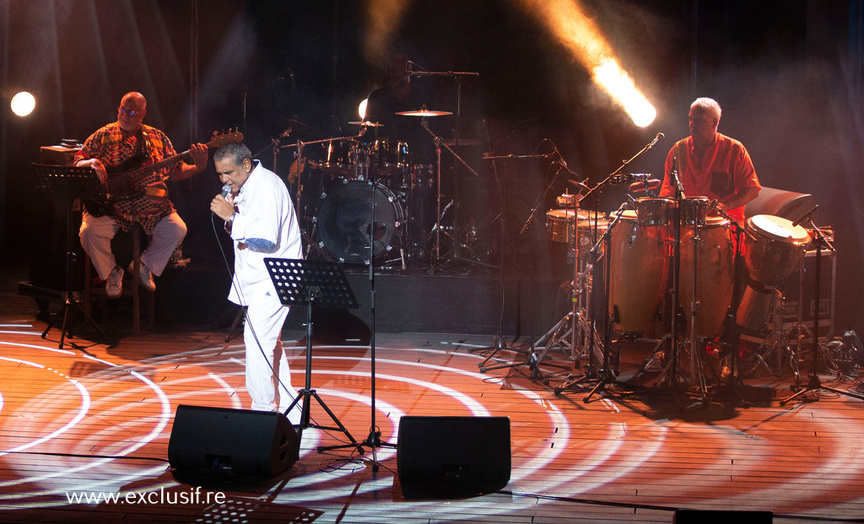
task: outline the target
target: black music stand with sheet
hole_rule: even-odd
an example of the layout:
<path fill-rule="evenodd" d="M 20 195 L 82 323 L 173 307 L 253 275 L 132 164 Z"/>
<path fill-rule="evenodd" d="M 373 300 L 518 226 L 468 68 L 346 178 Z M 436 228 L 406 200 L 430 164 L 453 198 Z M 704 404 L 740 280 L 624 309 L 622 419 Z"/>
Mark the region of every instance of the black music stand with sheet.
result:
<path fill-rule="evenodd" d="M 360 454 L 364 453 L 362 446 L 350 433 L 318 395 L 311 385 L 312 353 L 312 317 L 313 307 L 345 308 L 359 309 L 358 304 L 341 266 L 335 262 L 271 258 L 265 258 L 264 262 L 282 304 L 287 306 L 300 305 L 307 305 L 305 386 L 299 393 L 285 412 L 286 415 L 303 399 L 301 421 L 297 431 L 297 455 L 298 459 L 303 430 L 309 427 L 342 432 L 350 439 L 350 444 L 331 446 L 318 446 L 317 452 L 340 448 L 356 448 Z M 320 405 L 338 427 L 321 426 L 310 422 L 310 402 L 313 397 Z"/>
<path fill-rule="evenodd" d="M 74 233 L 72 226 L 73 201 L 80 198 L 97 198 L 104 193 L 104 188 L 93 169 L 89 167 L 76 167 L 57 165 L 49 165 L 33 163 L 33 167 L 38 187 L 63 200 L 66 206 L 66 246 L 66 295 L 64 304 L 41 335 L 44 340 L 48 333 L 62 316 L 62 322 L 59 349 L 63 349 L 65 337 L 73 338 L 73 332 L 69 324 L 74 314 L 82 316 L 102 337 L 106 342 L 111 343 L 109 338 L 79 304 L 73 289 L 73 279 L 75 256 L 72 247 Z"/>

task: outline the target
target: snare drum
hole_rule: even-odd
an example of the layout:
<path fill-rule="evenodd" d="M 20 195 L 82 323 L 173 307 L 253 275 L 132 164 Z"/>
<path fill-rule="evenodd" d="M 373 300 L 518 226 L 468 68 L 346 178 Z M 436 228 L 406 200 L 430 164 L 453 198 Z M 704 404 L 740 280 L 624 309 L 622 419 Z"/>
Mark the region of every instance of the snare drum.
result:
<path fill-rule="evenodd" d="M 725 317 L 732 298 L 734 273 L 734 255 L 733 242 L 729 228 L 729 221 L 721 217 L 706 217 L 704 227 L 698 228 L 700 241 L 694 246 L 694 238 L 697 228 L 682 228 L 679 291 L 679 303 L 682 307 L 689 322 L 692 318 L 694 255 L 697 257 L 696 264 L 697 299 L 699 303 L 695 320 L 695 337 L 712 337 L 720 334 Z"/>
<path fill-rule="evenodd" d="M 777 286 L 787 277 L 799 267 L 807 245 L 812 240 L 807 230 L 800 226 L 795 226 L 787 219 L 771 215 L 756 215 L 746 220 L 746 233 L 744 239 L 744 260 L 752 279 L 760 283 L 771 286 Z"/>
<path fill-rule="evenodd" d="M 659 226 L 640 226 L 636 211 L 628 210 L 624 211 L 611 233 L 611 240 L 609 314 L 617 307 L 618 313 L 617 329 L 623 332 L 634 333 L 642 333 L 649 327 L 663 298 L 666 282 L 666 270 L 668 246 L 667 228 Z"/>

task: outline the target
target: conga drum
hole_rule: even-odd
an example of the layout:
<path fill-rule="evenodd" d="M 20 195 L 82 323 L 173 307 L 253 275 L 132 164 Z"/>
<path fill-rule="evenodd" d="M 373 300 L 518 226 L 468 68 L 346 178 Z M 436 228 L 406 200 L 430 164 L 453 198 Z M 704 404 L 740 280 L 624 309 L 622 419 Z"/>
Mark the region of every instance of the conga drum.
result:
<path fill-rule="evenodd" d="M 666 282 L 666 270 L 668 246 L 668 228 L 661 225 L 640 225 L 636 211 L 624 211 L 611 233 L 610 244 L 611 253 L 609 283 L 610 292 L 609 301 L 609 311 L 610 315 L 617 308 L 618 316 L 615 329 L 626 333 L 643 333 L 651 323 L 663 298 Z"/>
<path fill-rule="evenodd" d="M 734 271 L 734 255 L 733 242 L 729 228 L 729 221 L 721 217 L 703 217 L 693 222 L 704 221 L 704 226 L 698 228 L 682 226 L 679 274 L 679 301 L 689 322 L 692 318 L 693 285 L 694 281 L 694 255 L 696 274 L 696 297 L 699 303 L 695 320 L 695 337 L 713 337 L 720 334 L 725 317 L 732 299 Z M 698 230 L 699 240 L 693 241 Z"/>

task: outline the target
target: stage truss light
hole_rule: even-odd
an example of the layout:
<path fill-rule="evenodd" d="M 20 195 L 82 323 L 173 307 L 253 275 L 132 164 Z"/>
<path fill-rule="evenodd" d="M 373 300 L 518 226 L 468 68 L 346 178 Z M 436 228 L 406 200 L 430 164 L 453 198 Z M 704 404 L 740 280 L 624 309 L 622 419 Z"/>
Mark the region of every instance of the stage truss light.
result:
<path fill-rule="evenodd" d="M 13 96 L 11 100 L 10 107 L 14 114 L 20 117 L 25 117 L 32 113 L 35 108 L 36 102 L 35 97 L 30 93 L 26 91 L 21 91 Z"/>

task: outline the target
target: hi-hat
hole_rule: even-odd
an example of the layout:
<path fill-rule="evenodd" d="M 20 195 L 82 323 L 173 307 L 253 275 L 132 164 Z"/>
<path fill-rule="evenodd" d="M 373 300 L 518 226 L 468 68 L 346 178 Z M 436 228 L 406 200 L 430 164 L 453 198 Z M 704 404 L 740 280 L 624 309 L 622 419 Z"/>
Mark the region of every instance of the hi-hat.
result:
<path fill-rule="evenodd" d="M 438 111 L 430 110 L 423 108 L 423 109 L 417 110 L 398 112 L 394 114 L 404 116 L 427 117 L 438 116 L 452 115 L 452 112 L 442 111 Z"/>
<path fill-rule="evenodd" d="M 384 125 L 376 122 L 362 121 L 358 121 L 356 122 L 347 122 L 351 125 L 358 125 L 366 127 L 381 127 Z"/>

